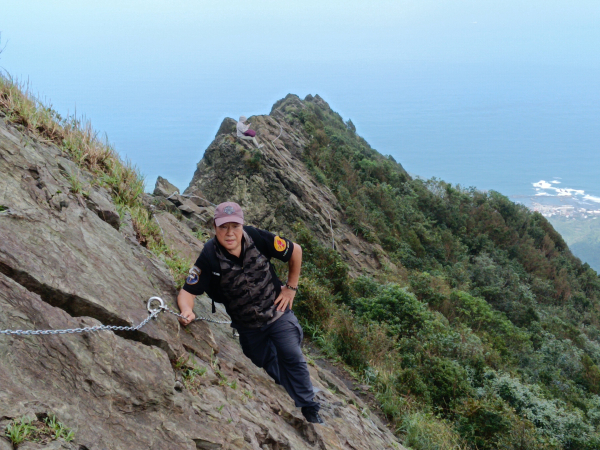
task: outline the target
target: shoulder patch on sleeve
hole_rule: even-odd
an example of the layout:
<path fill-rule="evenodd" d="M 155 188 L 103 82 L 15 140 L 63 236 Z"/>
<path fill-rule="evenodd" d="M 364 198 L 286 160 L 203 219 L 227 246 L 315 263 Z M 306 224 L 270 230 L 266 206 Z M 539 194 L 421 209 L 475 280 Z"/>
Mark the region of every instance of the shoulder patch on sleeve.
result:
<path fill-rule="evenodd" d="M 280 252 L 284 251 L 287 247 L 287 242 L 283 239 L 278 236 L 275 236 L 274 241 L 274 247 L 276 251 Z"/>
<path fill-rule="evenodd" d="M 198 283 L 200 277 L 201 271 L 197 266 L 193 266 L 189 271 L 188 276 L 186 279 L 186 283 L 189 285 L 193 285 L 197 283 Z"/>

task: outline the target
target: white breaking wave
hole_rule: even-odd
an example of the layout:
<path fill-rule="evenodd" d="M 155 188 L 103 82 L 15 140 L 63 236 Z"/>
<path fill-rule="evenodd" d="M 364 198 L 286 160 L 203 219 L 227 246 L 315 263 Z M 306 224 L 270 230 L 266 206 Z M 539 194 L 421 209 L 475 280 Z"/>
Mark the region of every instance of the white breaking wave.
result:
<path fill-rule="evenodd" d="M 569 189 L 556 188 L 552 188 L 555 189 L 558 194 L 558 196 L 567 196 L 582 195 L 586 194 L 584 190 Z"/>
<path fill-rule="evenodd" d="M 598 197 L 592 196 L 588 194 L 583 197 L 584 199 L 592 201 L 598 203 L 600 203 L 600 197 Z"/>
<path fill-rule="evenodd" d="M 532 183 L 535 188 L 544 189 L 553 189 L 553 186 L 549 183 L 544 180 L 540 180 L 540 181 L 536 183 Z"/>
<path fill-rule="evenodd" d="M 538 191 L 535 196 L 554 196 L 547 190 L 556 192 L 556 195 L 562 197 L 572 197 L 580 195 L 585 197 L 583 198 L 591 197 L 590 200 L 593 198 L 598 200 L 598 197 L 593 197 L 585 194 L 584 190 L 575 189 L 571 188 L 559 188 L 552 185 L 562 183 L 554 180 L 549 182 L 544 180 L 541 180 L 532 184 L 536 191 Z"/>

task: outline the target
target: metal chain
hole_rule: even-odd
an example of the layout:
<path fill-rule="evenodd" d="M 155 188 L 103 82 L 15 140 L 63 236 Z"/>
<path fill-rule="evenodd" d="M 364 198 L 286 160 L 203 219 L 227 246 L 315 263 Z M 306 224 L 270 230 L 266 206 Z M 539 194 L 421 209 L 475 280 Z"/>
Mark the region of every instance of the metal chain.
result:
<path fill-rule="evenodd" d="M 124 326 L 102 325 L 81 328 L 58 330 L 0 330 L 0 335 L 17 335 L 21 336 L 38 335 L 51 335 L 66 334 L 81 333 L 112 330 L 113 331 L 137 331 L 143 327 L 151 320 L 157 317 L 161 312 L 166 311 L 180 318 L 185 318 L 184 316 L 168 308 L 162 299 L 158 297 L 151 297 L 147 304 L 147 308 L 150 315 L 146 319 L 136 326 Z M 219 321 L 199 316 L 193 322 L 202 320 L 218 324 L 231 324 L 231 321 Z M 155 309 L 151 306 L 154 299 L 160 302 L 159 306 Z"/>
<path fill-rule="evenodd" d="M 231 324 L 231 321 L 220 321 L 200 316 L 199 316 L 192 322 L 199 321 L 205 321 L 218 324 Z M 186 319 L 184 316 L 172 310 L 165 306 L 164 310 L 176 316 L 181 318 Z"/>
<path fill-rule="evenodd" d="M 80 333 L 111 330 L 114 331 L 136 331 L 140 329 L 159 314 L 163 309 L 158 309 L 151 313 L 146 319 L 136 326 L 122 326 L 100 325 L 99 326 L 59 330 L 0 330 L 0 335 L 52 335 L 65 334 Z"/>

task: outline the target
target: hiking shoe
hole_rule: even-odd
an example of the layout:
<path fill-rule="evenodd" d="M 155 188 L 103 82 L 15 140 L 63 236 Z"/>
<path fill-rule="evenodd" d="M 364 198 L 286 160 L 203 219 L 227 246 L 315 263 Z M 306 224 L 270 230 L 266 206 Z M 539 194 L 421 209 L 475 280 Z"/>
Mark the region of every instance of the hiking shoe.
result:
<path fill-rule="evenodd" d="M 323 420 L 320 416 L 317 409 L 313 407 L 302 407 L 301 410 L 303 415 L 307 421 L 307 422 L 312 423 L 324 424 Z"/>

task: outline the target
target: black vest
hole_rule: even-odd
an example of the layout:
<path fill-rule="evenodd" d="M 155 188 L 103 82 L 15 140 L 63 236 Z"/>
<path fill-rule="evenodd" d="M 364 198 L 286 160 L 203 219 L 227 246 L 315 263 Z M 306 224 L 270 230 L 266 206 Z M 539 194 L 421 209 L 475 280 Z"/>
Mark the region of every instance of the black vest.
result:
<path fill-rule="evenodd" d="M 244 246 L 241 256 L 241 263 L 233 261 L 224 254 L 225 250 L 216 243 L 214 238 L 207 242 L 205 246 L 211 265 L 212 274 L 210 283 L 206 293 L 213 301 L 213 312 L 215 312 L 214 302 L 223 303 L 232 320 L 232 325 L 248 328 L 257 328 L 266 324 L 274 317 L 276 310 L 274 302 L 280 291 L 280 287 L 276 285 L 278 281 L 271 267 L 270 258 L 259 251 L 252 236 L 256 239 L 261 239 L 252 228 L 244 227 Z"/>

